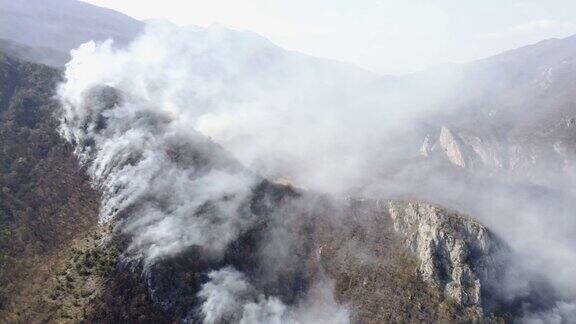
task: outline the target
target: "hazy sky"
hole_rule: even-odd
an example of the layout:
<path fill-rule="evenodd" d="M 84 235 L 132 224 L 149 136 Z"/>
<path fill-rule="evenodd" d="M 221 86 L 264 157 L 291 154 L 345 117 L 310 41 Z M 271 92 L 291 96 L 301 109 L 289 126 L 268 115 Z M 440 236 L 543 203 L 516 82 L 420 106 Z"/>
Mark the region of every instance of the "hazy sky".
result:
<path fill-rule="evenodd" d="M 234 28 L 251 30 L 269 38 L 278 45 L 312 55 L 346 61 L 382 74 L 397 74 L 411 72 L 451 62 L 462 62 L 484 57 L 551 37 L 564 37 L 576 33 L 576 1 L 570 0 L 338 0 L 283 0 L 279 1 L 253 0 L 171 0 L 153 1 L 131 0 L 87 0 L 87 2 L 117 10 L 139 19 L 164 18 L 181 25 L 206 25 L 217 23 Z"/>

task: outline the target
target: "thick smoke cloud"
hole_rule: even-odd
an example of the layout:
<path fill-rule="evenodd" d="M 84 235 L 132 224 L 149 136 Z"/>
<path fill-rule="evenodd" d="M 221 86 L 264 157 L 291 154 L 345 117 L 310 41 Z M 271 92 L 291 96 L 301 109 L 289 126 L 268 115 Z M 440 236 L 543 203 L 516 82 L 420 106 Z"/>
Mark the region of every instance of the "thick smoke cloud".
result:
<path fill-rule="evenodd" d="M 219 204 L 224 210 L 232 210 L 254 178 L 250 173 L 233 171 L 231 166 L 214 165 L 218 172 L 181 168 L 169 153 L 170 148 L 192 145 L 208 146 L 197 132 L 211 137 L 251 170 L 270 177 L 287 177 L 301 186 L 333 192 L 345 190 L 370 174 L 362 172 L 368 156 L 402 120 L 411 116 L 410 107 L 421 107 L 392 96 L 376 96 L 377 76 L 339 63 L 327 62 L 283 50 L 256 35 L 215 27 L 206 29 L 182 28 L 158 22 L 149 26 L 145 34 L 124 50 L 115 50 L 111 41 L 98 44 L 88 42 L 72 53 L 73 57 L 66 70 L 66 81 L 58 91 L 65 106 L 62 131 L 65 138 L 78 144 L 76 153 L 90 166 L 90 173 L 104 193 L 102 220 L 107 220 L 148 196 L 154 196 L 161 200 L 140 206 L 147 217 L 128 223 L 125 229 L 138 234 L 135 250 L 147 245 L 145 254 L 150 257 L 194 244 L 221 246 L 243 226 L 245 220 L 227 218 L 217 222 L 230 231 L 223 235 L 175 235 L 188 225 L 183 217 L 164 219 L 161 205 L 179 206 L 169 214 L 185 215 L 204 202 L 233 193 L 239 199 Z M 379 109 L 385 102 L 398 104 L 397 109 Z M 170 241 L 169 237 L 179 237 L 168 245 L 158 246 L 153 241 Z M 210 224 L 195 224 L 195 228 L 205 228 Z M 150 231 L 149 223 L 157 225 Z"/>
<path fill-rule="evenodd" d="M 440 71 L 421 76 L 416 80 L 403 82 L 381 77 L 345 64 L 312 58 L 298 53 L 285 51 L 265 39 L 251 33 L 235 31 L 216 26 L 206 29 L 182 28 L 162 23 L 156 23 L 148 26 L 146 34 L 137 40 L 125 51 L 113 51 L 111 43 L 85 45 L 76 53 L 73 62 L 82 60 L 82 67 L 68 67 L 76 72 L 68 84 L 74 83 L 76 91 L 87 88 L 87 82 L 107 84 L 116 87 L 137 98 L 150 101 L 165 113 L 218 142 L 250 169 L 270 177 L 286 177 L 303 187 L 331 192 L 343 192 L 367 177 L 374 177 L 370 172 L 357 172 L 365 168 L 368 160 L 382 153 L 384 147 L 394 148 L 386 154 L 395 154 L 394 150 L 412 150 L 417 148 L 401 148 L 397 142 L 404 139 L 396 137 L 418 115 L 428 110 L 447 96 L 458 80 L 456 70 Z M 68 93 L 77 98 L 80 93 Z"/>
<path fill-rule="evenodd" d="M 89 42 L 72 52 L 72 61 L 66 65 L 65 81 L 59 88 L 59 96 L 63 104 L 62 135 L 76 146 L 75 152 L 102 194 L 101 222 L 117 222 L 116 231 L 129 238 L 129 243 L 122 256 L 124 262 L 144 263 L 144 276 L 150 279 L 152 266 L 157 262 L 177 255 L 191 248 L 200 248 L 206 259 L 215 260 L 222 258 L 225 248 L 257 223 L 258 217 L 251 211 L 250 196 L 263 178 L 242 166 L 234 157 L 197 130 L 196 122 L 209 113 L 256 105 L 265 106 L 274 102 L 261 100 L 260 96 L 276 100 L 285 82 L 293 67 L 315 69 L 309 58 L 287 58 L 282 51 L 256 36 L 219 29 L 182 29 L 167 25 L 151 26 L 147 33 L 125 50 L 117 50 L 111 41 L 98 44 Z M 274 296 L 265 296 L 239 272 L 225 268 L 210 274 L 211 281 L 205 285 L 199 296 L 205 299 L 202 309 L 205 322 L 218 322 L 228 319 L 248 323 L 256 320 L 309 323 L 325 320 L 347 323 L 348 312 L 333 301 L 331 289 L 322 288 L 314 300 L 293 308 Z M 269 241 L 283 246 L 290 243 L 290 238 L 273 237 Z M 330 313 L 320 311 L 327 306 L 332 307 Z M 267 264 L 263 253 L 263 268 Z"/>
<path fill-rule="evenodd" d="M 460 84 L 465 68 L 446 68 L 399 79 L 383 78 L 341 63 L 320 60 L 280 49 L 257 35 L 214 26 L 207 29 L 152 23 L 144 34 L 125 49 L 117 51 L 111 42 L 85 44 L 73 53 L 59 95 L 64 107 L 62 134 L 77 146 L 76 153 L 87 167 L 96 186 L 103 191 L 102 222 L 118 218 L 122 231 L 134 237 L 125 257 L 153 262 L 159 258 L 175 255 L 192 246 L 201 246 L 217 257 L 226 245 L 254 225 L 255 220 L 243 202 L 261 176 L 288 179 L 301 187 L 337 194 L 361 193 L 366 196 L 423 198 L 468 212 L 489 226 L 518 252 L 520 266 L 551 283 L 561 297 L 569 301 L 576 297 L 576 285 L 570 273 L 575 266 L 573 206 L 562 199 L 555 199 L 523 185 L 533 180 L 529 176 L 501 174 L 479 168 L 470 174 L 460 169 L 454 173 L 446 173 L 446 165 L 432 159 L 423 164 L 418 152 L 430 127 L 452 113 L 460 97 L 473 94 L 489 82 L 472 79 L 464 89 Z M 264 296 L 237 270 L 227 268 L 212 272 L 201 293 L 204 303 L 201 310 L 208 322 L 226 318 L 250 320 L 317 322 L 325 318 L 311 302 L 289 307 L 273 296 Z M 557 304 L 554 311 L 530 315 L 530 320 L 574 317 L 572 303 Z M 546 184 L 569 196 L 572 190 L 564 183 Z M 512 145 L 496 137 L 491 144 L 499 150 Z M 510 294 L 522 294 L 522 283 L 510 283 Z M 346 309 L 334 308 L 335 318 L 348 318 Z M 322 293 L 318 299 L 331 305 L 331 293 Z M 547 174 L 551 171 L 535 166 L 531 174 Z"/>
<path fill-rule="evenodd" d="M 239 203 L 248 192 L 255 179 L 253 175 L 242 170 L 224 153 L 211 148 L 211 143 L 164 112 L 145 102 L 140 102 L 114 90 L 105 82 L 86 86 L 76 98 L 72 92 L 80 82 L 76 83 L 73 76 L 81 66 L 73 66 L 73 62 L 66 73 L 70 81 L 61 88 L 63 98 L 66 98 L 66 112 L 63 132 L 66 138 L 78 144 L 77 151 L 82 160 L 89 163 L 89 172 L 98 188 L 104 193 L 100 219 L 104 222 L 132 208 L 123 230 L 135 236 L 129 250 L 150 260 L 163 255 L 174 254 L 189 246 L 198 245 L 218 253 L 245 226 L 252 220 L 238 217 Z M 191 217 L 206 202 L 214 202 L 215 213 L 203 213 L 203 217 Z M 80 50 L 91 50 L 89 46 Z"/>
<path fill-rule="evenodd" d="M 225 268 L 209 274 L 210 281 L 204 285 L 199 295 L 205 300 L 202 306 L 202 310 L 206 323 L 238 322 L 243 324 L 256 323 L 296 323 L 300 324 L 325 323 L 343 324 L 348 323 L 349 314 L 347 309 L 342 307 L 335 302 L 332 296 L 333 288 L 329 281 L 325 280 L 316 285 L 309 291 L 309 295 L 298 305 L 292 308 L 286 306 L 278 299 L 274 297 L 267 298 L 262 295 L 247 282 L 241 273 L 231 268 Z"/>

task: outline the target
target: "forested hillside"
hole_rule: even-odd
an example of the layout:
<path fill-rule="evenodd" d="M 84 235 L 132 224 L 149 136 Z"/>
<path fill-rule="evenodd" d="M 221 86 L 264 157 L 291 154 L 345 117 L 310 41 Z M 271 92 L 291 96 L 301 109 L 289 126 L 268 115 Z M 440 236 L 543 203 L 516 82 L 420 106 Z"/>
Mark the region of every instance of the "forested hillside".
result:
<path fill-rule="evenodd" d="M 59 262 L 57 258 L 67 244 L 97 223 L 98 207 L 98 194 L 93 190 L 72 154 L 72 148 L 61 139 L 57 132 L 58 121 L 55 114 L 58 104 L 53 98 L 55 86 L 60 77 L 60 72 L 49 67 L 19 61 L 0 53 L 0 314 L 10 308 L 17 294 L 25 291 L 26 286 L 45 280 L 44 276 L 55 263 Z"/>

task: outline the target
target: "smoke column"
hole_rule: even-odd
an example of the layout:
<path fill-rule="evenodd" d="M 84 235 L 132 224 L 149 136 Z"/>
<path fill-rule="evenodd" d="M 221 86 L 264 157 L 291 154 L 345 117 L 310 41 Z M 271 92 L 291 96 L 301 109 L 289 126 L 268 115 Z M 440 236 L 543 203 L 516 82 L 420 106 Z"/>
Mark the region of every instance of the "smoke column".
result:
<path fill-rule="evenodd" d="M 263 181 L 262 177 L 247 169 L 221 147 L 195 129 L 197 122 L 209 112 L 228 110 L 255 103 L 263 93 L 274 90 L 283 81 L 277 76 L 287 72 L 284 59 L 275 47 L 252 35 L 243 35 L 239 41 L 235 34 L 226 30 L 181 29 L 168 25 L 152 26 L 147 33 L 125 50 L 115 49 L 111 40 L 100 44 L 88 42 L 72 53 L 73 59 L 66 67 L 65 80 L 59 88 L 59 97 L 63 104 L 61 134 L 76 147 L 75 152 L 88 171 L 95 187 L 102 192 L 101 222 L 114 222 L 117 233 L 129 237 L 129 244 L 121 256 L 124 263 L 143 264 L 144 275 L 150 280 L 155 265 L 192 248 L 200 249 L 206 259 L 219 260 L 227 246 L 257 223 L 259 218 L 251 211 L 249 203 L 255 187 Z M 203 302 L 200 311 L 206 323 L 217 323 L 230 320 L 241 323 L 266 322 L 318 323 L 324 321 L 332 323 L 348 323 L 348 312 L 333 300 L 331 286 L 322 281 L 307 293 L 316 297 L 310 302 L 303 300 L 293 307 L 285 305 L 276 296 L 266 296 L 249 282 L 243 274 L 231 267 L 211 271 L 198 296 Z M 154 296 L 156 290 L 149 286 L 152 296 L 161 304 L 171 303 Z"/>

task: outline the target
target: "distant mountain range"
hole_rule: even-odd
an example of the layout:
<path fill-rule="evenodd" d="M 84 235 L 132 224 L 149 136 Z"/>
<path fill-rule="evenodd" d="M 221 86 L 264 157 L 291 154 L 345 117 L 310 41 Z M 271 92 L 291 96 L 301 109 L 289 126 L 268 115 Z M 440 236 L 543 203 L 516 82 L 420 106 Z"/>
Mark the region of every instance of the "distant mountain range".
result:
<path fill-rule="evenodd" d="M 91 5 L 80 1 L 70 0 L 0 0 L 0 39 L 15 42 L 25 46 L 34 48 L 38 51 L 41 59 L 47 55 L 53 56 L 52 61 L 38 62 L 60 64 L 62 55 L 68 55 L 69 51 L 76 48 L 81 44 L 90 40 L 105 40 L 112 37 L 119 44 L 125 44 L 134 38 L 143 28 L 143 23 L 116 11 Z"/>

